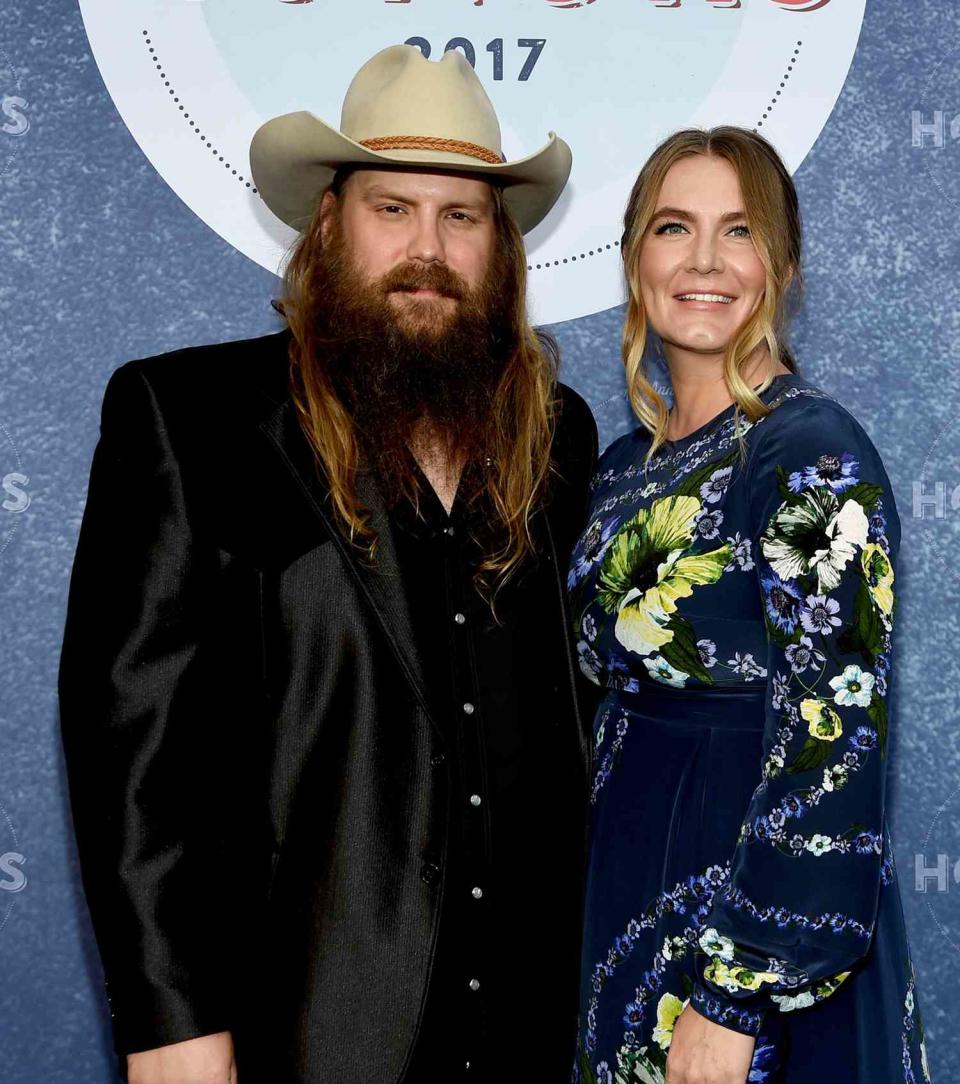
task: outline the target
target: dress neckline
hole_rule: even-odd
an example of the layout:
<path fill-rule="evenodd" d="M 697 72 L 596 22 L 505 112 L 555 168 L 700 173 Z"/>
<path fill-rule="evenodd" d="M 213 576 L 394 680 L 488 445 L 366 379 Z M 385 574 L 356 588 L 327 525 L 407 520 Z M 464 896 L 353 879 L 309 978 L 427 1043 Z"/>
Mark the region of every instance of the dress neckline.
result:
<path fill-rule="evenodd" d="M 697 439 L 703 436 L 733 416 L 737 403 L 732 403 L 701 425 L 684 436 L 675 440 L 664 440 L 663 446 L 673 451 L 683 448 Z M 798 373 L 781 373 L 774 376 L 769 385 L 759 397 L 767 404 L 772 393 L 779 389 L 782 383 L 791 379 L 802 379 Z"/>

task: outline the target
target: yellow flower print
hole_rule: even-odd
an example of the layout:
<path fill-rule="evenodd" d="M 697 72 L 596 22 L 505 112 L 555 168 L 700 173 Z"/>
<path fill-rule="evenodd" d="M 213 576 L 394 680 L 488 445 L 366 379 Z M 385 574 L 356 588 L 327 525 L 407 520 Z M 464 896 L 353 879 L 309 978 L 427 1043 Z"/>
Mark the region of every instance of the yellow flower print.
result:
<path fill-rule="evenodd" d="M 705 968 L 704 977 L 711 982 L 731 992 L 741 989 L 756 990 L 765 982 L 774 983 L 778 982 L 782 976 L 774 972 L 755 971 L 739 965 L 729 966 L 715 956 L 710 964 Z"/>
<path fill-rule="evenodd" d="M 818 699 L 804 699 L 800 705 L 800 714 L 807 721 L 809 733 L 815 738 L 826 741 L 833 741 L 842 734 L 842 726 L 839 716 L 825 703 Z"/>
<path fill-rule="evenodd" d="M 888 556 L 881 546 L 876 543 L 869 543 L 864 549 L 861 555 L 861 563 L 869 592 L 880 613 L 884 625 L 889 632 L 892 625 L 891 619 L 894 603 L 894 593 L 893 589 L 894 571 Z"/>
<path fill-rule="evenodd" d="M 657 1008 L 657 1023 L 652 1033 L 652 1037 L 662 1050 L 667 1050 L 670 1045 L 676 1021 L 681 1013 L 688 1003 L 689 999 L 682 1001 L 673 994 L 668 992 L 660 998 Z"/>
<path fill-rule="evenodd" d="M 666 627 L 679 599 L 691 595 L 695 586 L 712 583 L 719 579 L 733 552 L 729 543 L 708 553 L 686 553 L 694 541 L 694 518 L 702 503 L 695 497 L 682 495 L 662 498 L 653 502 L 649 509 L 640 509 L 635 517 L 625 523 L 609 547 L 599 574 L 599 600 L 608 613 L 618 613 L 615 631 L 616 638 L 629 650 L 642 655 L 650 654 L 674 639 L 673 630 Z"/>

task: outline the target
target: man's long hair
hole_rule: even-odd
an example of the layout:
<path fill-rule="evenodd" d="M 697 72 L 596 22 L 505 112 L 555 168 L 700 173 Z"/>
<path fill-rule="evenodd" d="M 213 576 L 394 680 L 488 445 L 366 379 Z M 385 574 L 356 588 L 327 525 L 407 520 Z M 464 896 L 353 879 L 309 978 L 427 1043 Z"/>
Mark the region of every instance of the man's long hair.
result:
<path fill-rule="evenodd" d="M 530 326 L 526 312 L 526 257 L 520 230 L 505 204 L 499 187 L 492 185 L 496 237 L 490 277 L 495 284 L 497 319 L 490 345 L 502 358 L 485 394 L 482 422 L 470 445 L 471 461 L 465 464 L 460 489 L 471 505 L 481 504 L 483 556 L 474 581 L 488 601 L 536 549 L 530 521 L 546 495 L 552 468 L 551 451 L 557 415 L 558 350 L 551 336 Z M 378 470 L 358 417 L 360 404 L 350 401 L 348 369 L 351 357 L 331 341 L 330 328 L 344 322 L 342 311 L 331 321 L 329 300 L 332 254 L 324 251 L 320 202 L 311 220 L 296 243 L 284 273 L 282 295 L 273 305 L 285 318 L 292 333 L 289 351 L 291 393 L 302 428 L 313 450 L 316 464 L 326 478 L 333 509 L 345 537 L 373 557 L 378 540 L 368 512 L 357 497 L 358 473 L 372 469 L 383 489 L 383 470 Z M 397 466 L 407 456 L 390 456 L 395 472 L 390 496 L 407 495 L 417 504 L 418 488 L 414 473 Z M 330 187 L 337 199 L 349 172 L 341 170 Z M 448 425 L 447 439 L 457 429 Z M 462 420 L 469 427 L 477 418 Z"/>

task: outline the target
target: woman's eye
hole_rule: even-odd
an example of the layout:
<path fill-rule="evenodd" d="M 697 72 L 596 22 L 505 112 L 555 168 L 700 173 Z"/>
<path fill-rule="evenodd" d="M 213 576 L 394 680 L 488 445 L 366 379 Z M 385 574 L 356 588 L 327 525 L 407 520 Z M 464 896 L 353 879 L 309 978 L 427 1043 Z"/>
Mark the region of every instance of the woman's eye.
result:
<path fill-rule="evenodd" d="M 667 222 L 659 226 L 655 232 L 656 235 L 675 234 L 676 232 L 685 230 L 685 227 L 680 222 Z"/>
<path fill-rule="evenodd" d="M 738 225 L 729 232 L 734 235 L 740 237 L 748 238 L 751 237 L 749 227 L 745 225 Z"/>
<path fill-rule="evenodd" d="M 454 218 L 457 221 L 473 221 L 465 212 L 458 211 L 454 211 L 450 213 L 450 217 Z"/>

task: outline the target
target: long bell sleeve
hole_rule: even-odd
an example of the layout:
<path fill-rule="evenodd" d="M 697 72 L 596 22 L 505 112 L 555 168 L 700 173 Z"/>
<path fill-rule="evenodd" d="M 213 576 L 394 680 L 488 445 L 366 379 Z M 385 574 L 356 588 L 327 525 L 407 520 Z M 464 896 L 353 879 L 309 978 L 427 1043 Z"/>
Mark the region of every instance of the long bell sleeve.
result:
<path fill-rule="evenodd" d="M 768 1012 L 802 1010 L 830 996 L 844 981 L 855 981 L 856 969 L 870 947 L 881 884 L 892 878 L 892 860 L 885 844 L 884 809 L 892 621 L 900 527 L 891 487 L 876 449 L 859 423 L 834 400 L 819 400 L 759 425 L 746 469 L 753 530 L 752 544 L 768 639 L 763 755 L 726 882 L 716 893 L 700 937 L 692 1004 L 704 1016 L 739 1032 L 757 1035 Z"/>

